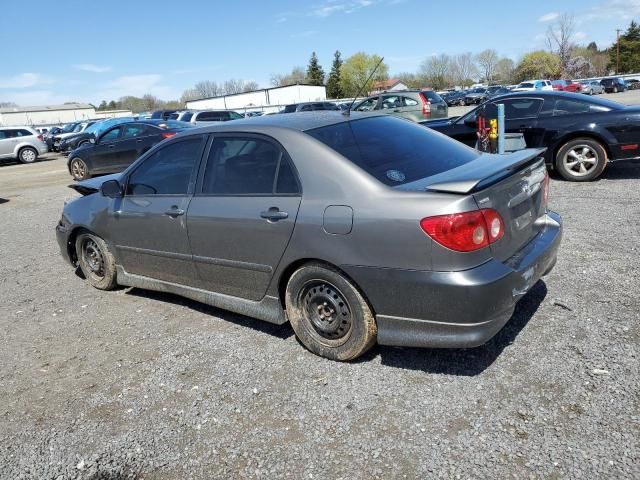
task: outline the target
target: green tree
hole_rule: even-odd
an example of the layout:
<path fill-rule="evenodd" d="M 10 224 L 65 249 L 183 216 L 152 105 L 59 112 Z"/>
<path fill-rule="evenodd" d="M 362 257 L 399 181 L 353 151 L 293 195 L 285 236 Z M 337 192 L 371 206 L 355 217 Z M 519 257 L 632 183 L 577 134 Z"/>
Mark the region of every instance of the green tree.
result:
<path fill-rule="evenodd" d="M 628 29 L 613 46 L 609 51 L 610 57 L 610 67 L 615 69 L 617 64 L 618 46 L 619 48 L 619 69 L 618 73 L 632 73 L 640 70 L 640 26 L 633 20 Z"/>
<path fill-rule="evenodd" d="M 108 108 L 111 110 L 113 110 L 118 109 L 118 105 L 115 101 L 111 100 L 108 104 Z"/>
<path fill-rule="evenodd" d="M 332 68 L 328 77 L 326 86 L 327 90 L 327 95 L 329 98 L 336 99 L 343 97 L 343 92 L 340 84 L 340 80 L 341 76 L 340 73 L 343 62 L 341 58 L 341 53 L 337 50 L 334 54 L 334 59 L 332 64 Z"/>
<path fill-rule="evenodd" d="M 98 107 L 98 110 L 107 110 L 108 106 L 106 101 L 104 100 L 103 99 Z"/>
<path fill-rule="evenodd" d="M 516 81 L 521 81 L 529 79 L 542 78 L 557 78 L 561 72 L 561 65 L 559 56 L 543 50 L 539 50 L 527 54 L 523 56 L 516 68 Z"/>
<path fill-rule="evenodd" d="M 375 54 L 369 55 L 363 52 L 358 52 L 347 59 L 342 66 L 340 73 L 340 85 L 345 96 L 355 96 L 360 91 L 365 94 L 370 91 L 373 83 L 379 81 L 388 80 L 388 66 L 382 62 L 371 79 L 367 82 L 368 77 L 372 74 L 373 70 L 380 61 L 381 57 Z"/>
<path fill-rule="evenodd" d="M 312 85 L 320 86 L 324 84 L 324 80 L 325 74 L 319 62 L 315 52 L 312 52 L 307 68 L 306 75 L 306 82 Z"/>

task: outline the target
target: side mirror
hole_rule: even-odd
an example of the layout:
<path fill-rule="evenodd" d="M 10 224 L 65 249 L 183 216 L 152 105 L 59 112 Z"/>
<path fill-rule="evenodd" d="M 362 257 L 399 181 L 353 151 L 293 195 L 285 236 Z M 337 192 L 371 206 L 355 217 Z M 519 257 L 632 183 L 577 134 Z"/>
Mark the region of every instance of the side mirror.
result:
<path fill-rule="evenodd" d="M 122 187 L 117 180 L 110 180 L 103 183 L 100 188 L 100 192 L 103 196 L 111 198 L 121 198 L 123 195 Z"/>
<path fill-rule="evenodd" d="M 464 123 L 465 125 L 472 128 L 476 128 L 477 126 L 477 122 L 475 117 L 471 117 L 466 119 L 465 118 Z"/>

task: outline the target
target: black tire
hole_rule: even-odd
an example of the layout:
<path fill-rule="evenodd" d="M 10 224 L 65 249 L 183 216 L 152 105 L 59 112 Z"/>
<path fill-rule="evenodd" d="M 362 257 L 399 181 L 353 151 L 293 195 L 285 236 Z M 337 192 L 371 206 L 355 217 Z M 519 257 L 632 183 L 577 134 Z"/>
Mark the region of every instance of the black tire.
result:
<path fill-rule="evenodd" d="M 69 170 L 72 176 L 76 180 L 85 180 L 91 177 L 89 170 L 85 162 L 79 157 L 74 157 L 69 163 Z"/>
<path fill-rule="evenodd" d="M 33 163 L 37 160 L 38 156 L 38 152 L 35 148 L 31 147 L 22 147 L 18 153 L 18 158 L 20 162 L 26 164 Z"/>
<path fill-rule="evenodd" d="M 97 236 L 89 233 L 81 233 L 76 239 L 75 247 L 78 260 L 78 264 L 85 277 L 93 287 L 102 290 L 113 290 L 117 285 L 115 259 L 104 240 Z"/>
<path fill-rule="evenodd" d="M 371 348 L 375 343 L 377 335 L 377 327 L 374 314 L 360 291 L 336 269 L 320 263 L 310 263 L 303 266 L 293 273 L 286 287 L 285 298 L 287 316 L 299 340 L 313 353 L 332 360 L 346 361 L 355 359 Z"/>
<path fill-rule="evenodd" d="M 461 106 L 466 106 L 466 104 L 465 100 L 461 100 L 459 104 Z"/>
<path fill-rule="evenodd" d="M 555 167 L 558 172 L 564 179 L 569 181 L 584 182 L 594 180 L 600 176 L 604 170 L 608 161 L 606 151 L 602 144 L 595 140 L 588 138 L 577 138 L 566 143 L 557 151 L 555 162 Z"/>
<path fill-rule="evenodd" d="M 613 93 L 618 93 L 618 88 L 616 87 L 613 88 Z"/>

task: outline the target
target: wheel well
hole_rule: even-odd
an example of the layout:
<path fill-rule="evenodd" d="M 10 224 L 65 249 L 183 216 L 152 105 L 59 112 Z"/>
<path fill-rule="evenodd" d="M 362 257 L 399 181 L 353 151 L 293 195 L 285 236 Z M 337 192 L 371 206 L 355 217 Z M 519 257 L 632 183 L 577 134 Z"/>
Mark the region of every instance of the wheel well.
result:
<path fill-rule="evenodd" d="M 20 147 L 19 146 L 17 153 L 18 157 L 24 149 L 30 149 L 36 152 L 36 156 L 38 152 L 36 148 L 30 145 L 24 145 Z"/>
<path fill-rule="evenodd" d="M 608 161 L 611 157 L 611 152 L 607 143 L 599 136 L 594 134 L 588 133 L 573 133 L 563 138 L 561 141 L 560 140 L 554 149 L 553 152 L 552 164 L 555 169 L 556 158 L 559 151 L 565 144 L 569 142 L 580 138 L 584 138 L 592 140 L 598 142 L 602 146 L 605 151 Z"/>
<path fill-rule="evenodd" d="M 84 233 L 92 233 L 87 229 L 83 227 L 75 227 L 72 231 L 68 238 L 67 245 L 68 254 L 71 261 L 76 265 L 78 260 L 76 249 L 76 239 L 79 234 Z"/>
<path fill-rule="evenodd" d="M 336 270 L 348 280 L 358 290 L 369 306 L 375 317 L 375 312 L 366 294 L 353 278 L 336 265 L 326 261 L 314 258 L 305 258 L 294 261 L 285 268 L 280 276 L 278 283 L 278 295 L 283 309 L 286 310 L 285 299 L 285 293 L 288 282 L 294 272 L 304 265 L 310 263 L 316 263 L 325 265 Z"/>

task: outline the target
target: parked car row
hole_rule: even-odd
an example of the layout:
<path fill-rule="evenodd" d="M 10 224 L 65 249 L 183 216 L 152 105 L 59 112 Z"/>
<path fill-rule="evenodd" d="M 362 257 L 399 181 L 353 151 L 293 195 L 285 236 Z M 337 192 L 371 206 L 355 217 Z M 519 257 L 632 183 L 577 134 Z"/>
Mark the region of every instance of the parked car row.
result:
<path fill-rule="evenodd" d="M 367 98 L 353 105 L 352 110 L 358 112 L 362 112 L 379 111 L 418 122 L 430 119 L 444 118 L 448 117 L 448 103 L 435 92 L 431 90 L 416 90 L 390 91 L 381 93 Z"/>

